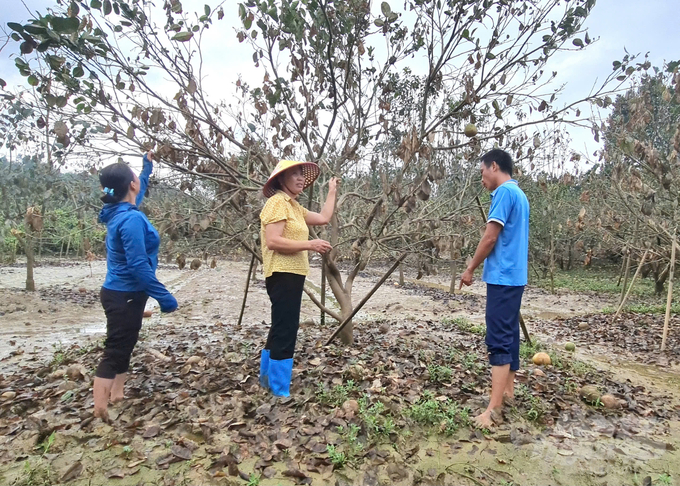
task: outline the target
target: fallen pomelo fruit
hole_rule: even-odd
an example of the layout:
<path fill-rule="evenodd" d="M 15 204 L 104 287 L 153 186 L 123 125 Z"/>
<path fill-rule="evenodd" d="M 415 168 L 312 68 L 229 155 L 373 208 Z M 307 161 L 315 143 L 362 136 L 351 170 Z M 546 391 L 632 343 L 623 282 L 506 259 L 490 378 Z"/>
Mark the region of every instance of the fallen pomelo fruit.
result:
<path fill-rule="evenodd" d="M 596 386 L 592 385 L 585 385 L 579 389 L 579 394 L 581 398 L 590 403 L 596 403 L 602 396 L 600 392 Z"/>
<path fill-rule="evenodd" d="M 617 409 L 621 407 L 621 404 L 617 398 L 611 395 L 607 394 L 600 396 L 600 400 L 603 406 L 608 409 Z"/>
<path fill-rule="evenodd" d="M 571 352 L 575 351 L 575 344 L 571 342 L 569 342 L 565 344 L 565 348 L 566 350 Z"/>
<path fill-rule="evenodd" d="M 540 353 L 537 353 L 533 356 L 532 361 L 535 365 L 550 365 L 551 363 L 551 359 L 549 355 L 547 353 L 543 352 L 538 352 Z"/>

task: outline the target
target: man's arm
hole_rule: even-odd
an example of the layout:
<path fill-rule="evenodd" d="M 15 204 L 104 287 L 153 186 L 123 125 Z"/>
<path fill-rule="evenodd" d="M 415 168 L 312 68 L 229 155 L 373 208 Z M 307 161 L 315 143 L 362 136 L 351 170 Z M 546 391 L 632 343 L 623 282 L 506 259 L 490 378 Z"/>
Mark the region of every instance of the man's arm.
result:
<path fill-rule="evenodd" d="M 471 286 L 473 279 L 473 273 L 489 255 L 493 249 L 500 233 L 503 228 L 501 224 L 495 221 L 491 221 L 486 224 L 485 231 L 478 245 L 474 255 L 470 263 L 465 271 L 461 276 L 461 280 L 459 288 L 460 290 L 463 285 Z"/>

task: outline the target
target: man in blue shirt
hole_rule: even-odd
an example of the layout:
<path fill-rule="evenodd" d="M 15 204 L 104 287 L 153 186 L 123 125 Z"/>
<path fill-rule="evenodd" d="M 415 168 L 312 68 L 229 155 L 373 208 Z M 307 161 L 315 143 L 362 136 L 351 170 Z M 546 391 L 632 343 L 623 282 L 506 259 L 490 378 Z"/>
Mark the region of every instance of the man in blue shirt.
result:
<path fill-rule="evenodd" d="M 474 271 L 484 261 L 483 279 L 487 284 L 486 321 L 487 331 L 485 340 L 492 369 L 492 390 L 489 404 L 486 411 L 474 418 L 476 425 L 482 428 L 489 428 L 502 419 L 501 413 L 505 395 L 509 401 L 514 398 L 514 385 L 515 373 L 519 368 L 519 314 L 524 287 L 527 283 L 528 266 L 529 205 L 526 196 L 513 178 L 513 162 L 511 156 L 503 150 L 495 149 L 481 157 L 482 185 L 491 192 L 491 205 L 484 234 L 469 265 L 461 277 L 460 287 L 472 284 Z"/>

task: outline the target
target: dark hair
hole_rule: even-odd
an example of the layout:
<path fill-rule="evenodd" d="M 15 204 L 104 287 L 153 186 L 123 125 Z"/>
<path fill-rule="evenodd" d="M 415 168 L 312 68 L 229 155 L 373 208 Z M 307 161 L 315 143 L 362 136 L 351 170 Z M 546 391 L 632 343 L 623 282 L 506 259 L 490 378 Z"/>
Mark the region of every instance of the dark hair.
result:
<path fill-rule="evenodd" d="M 130 188 L 130 184 L 134 179 L 134 175 L 131 168 L 125 163 L 119 162 L 110 165 L 106 167 L 99 172 L 99 180 L 104 192 L 101 200 L 105 203 L 117 203 L 126 197 Z"/>
<path fill-rule="evenodd" d="M 270 184 L 273 189 L 278 190 L 276 191 L 282 190 L 283 185 L 282 187 L 281 177 L 283 173 L 284 172 L 282 172 L 275 177 Z"/>
<path fill-rule="evenodd" d="M 499 149 L 493 149 L 482 156 L 481 160 L 487 167 L 491 166 L 495 161 L 501 171 L 511 176 L 513 175 L 513 166 L 514 166 L 512 158 L 509 153 L 503 150 Z"/>

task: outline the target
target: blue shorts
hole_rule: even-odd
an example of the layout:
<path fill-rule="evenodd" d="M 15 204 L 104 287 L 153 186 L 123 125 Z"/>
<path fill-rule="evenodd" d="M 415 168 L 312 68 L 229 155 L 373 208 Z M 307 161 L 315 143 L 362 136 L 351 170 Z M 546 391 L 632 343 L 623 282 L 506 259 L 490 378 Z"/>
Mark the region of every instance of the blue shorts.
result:
<path fill-rule="evenodd" d="M 490 364 L 495 367 L 510 364 L 510 371 L 516 371 L 520 368 L 519 353 L 520 340 L 519 323 L 519 315 L 524 286 L 511 286 L 487 284 L 486 317 L 486 325 L 487 329 L 485 341 L 489 357 Z"/>

